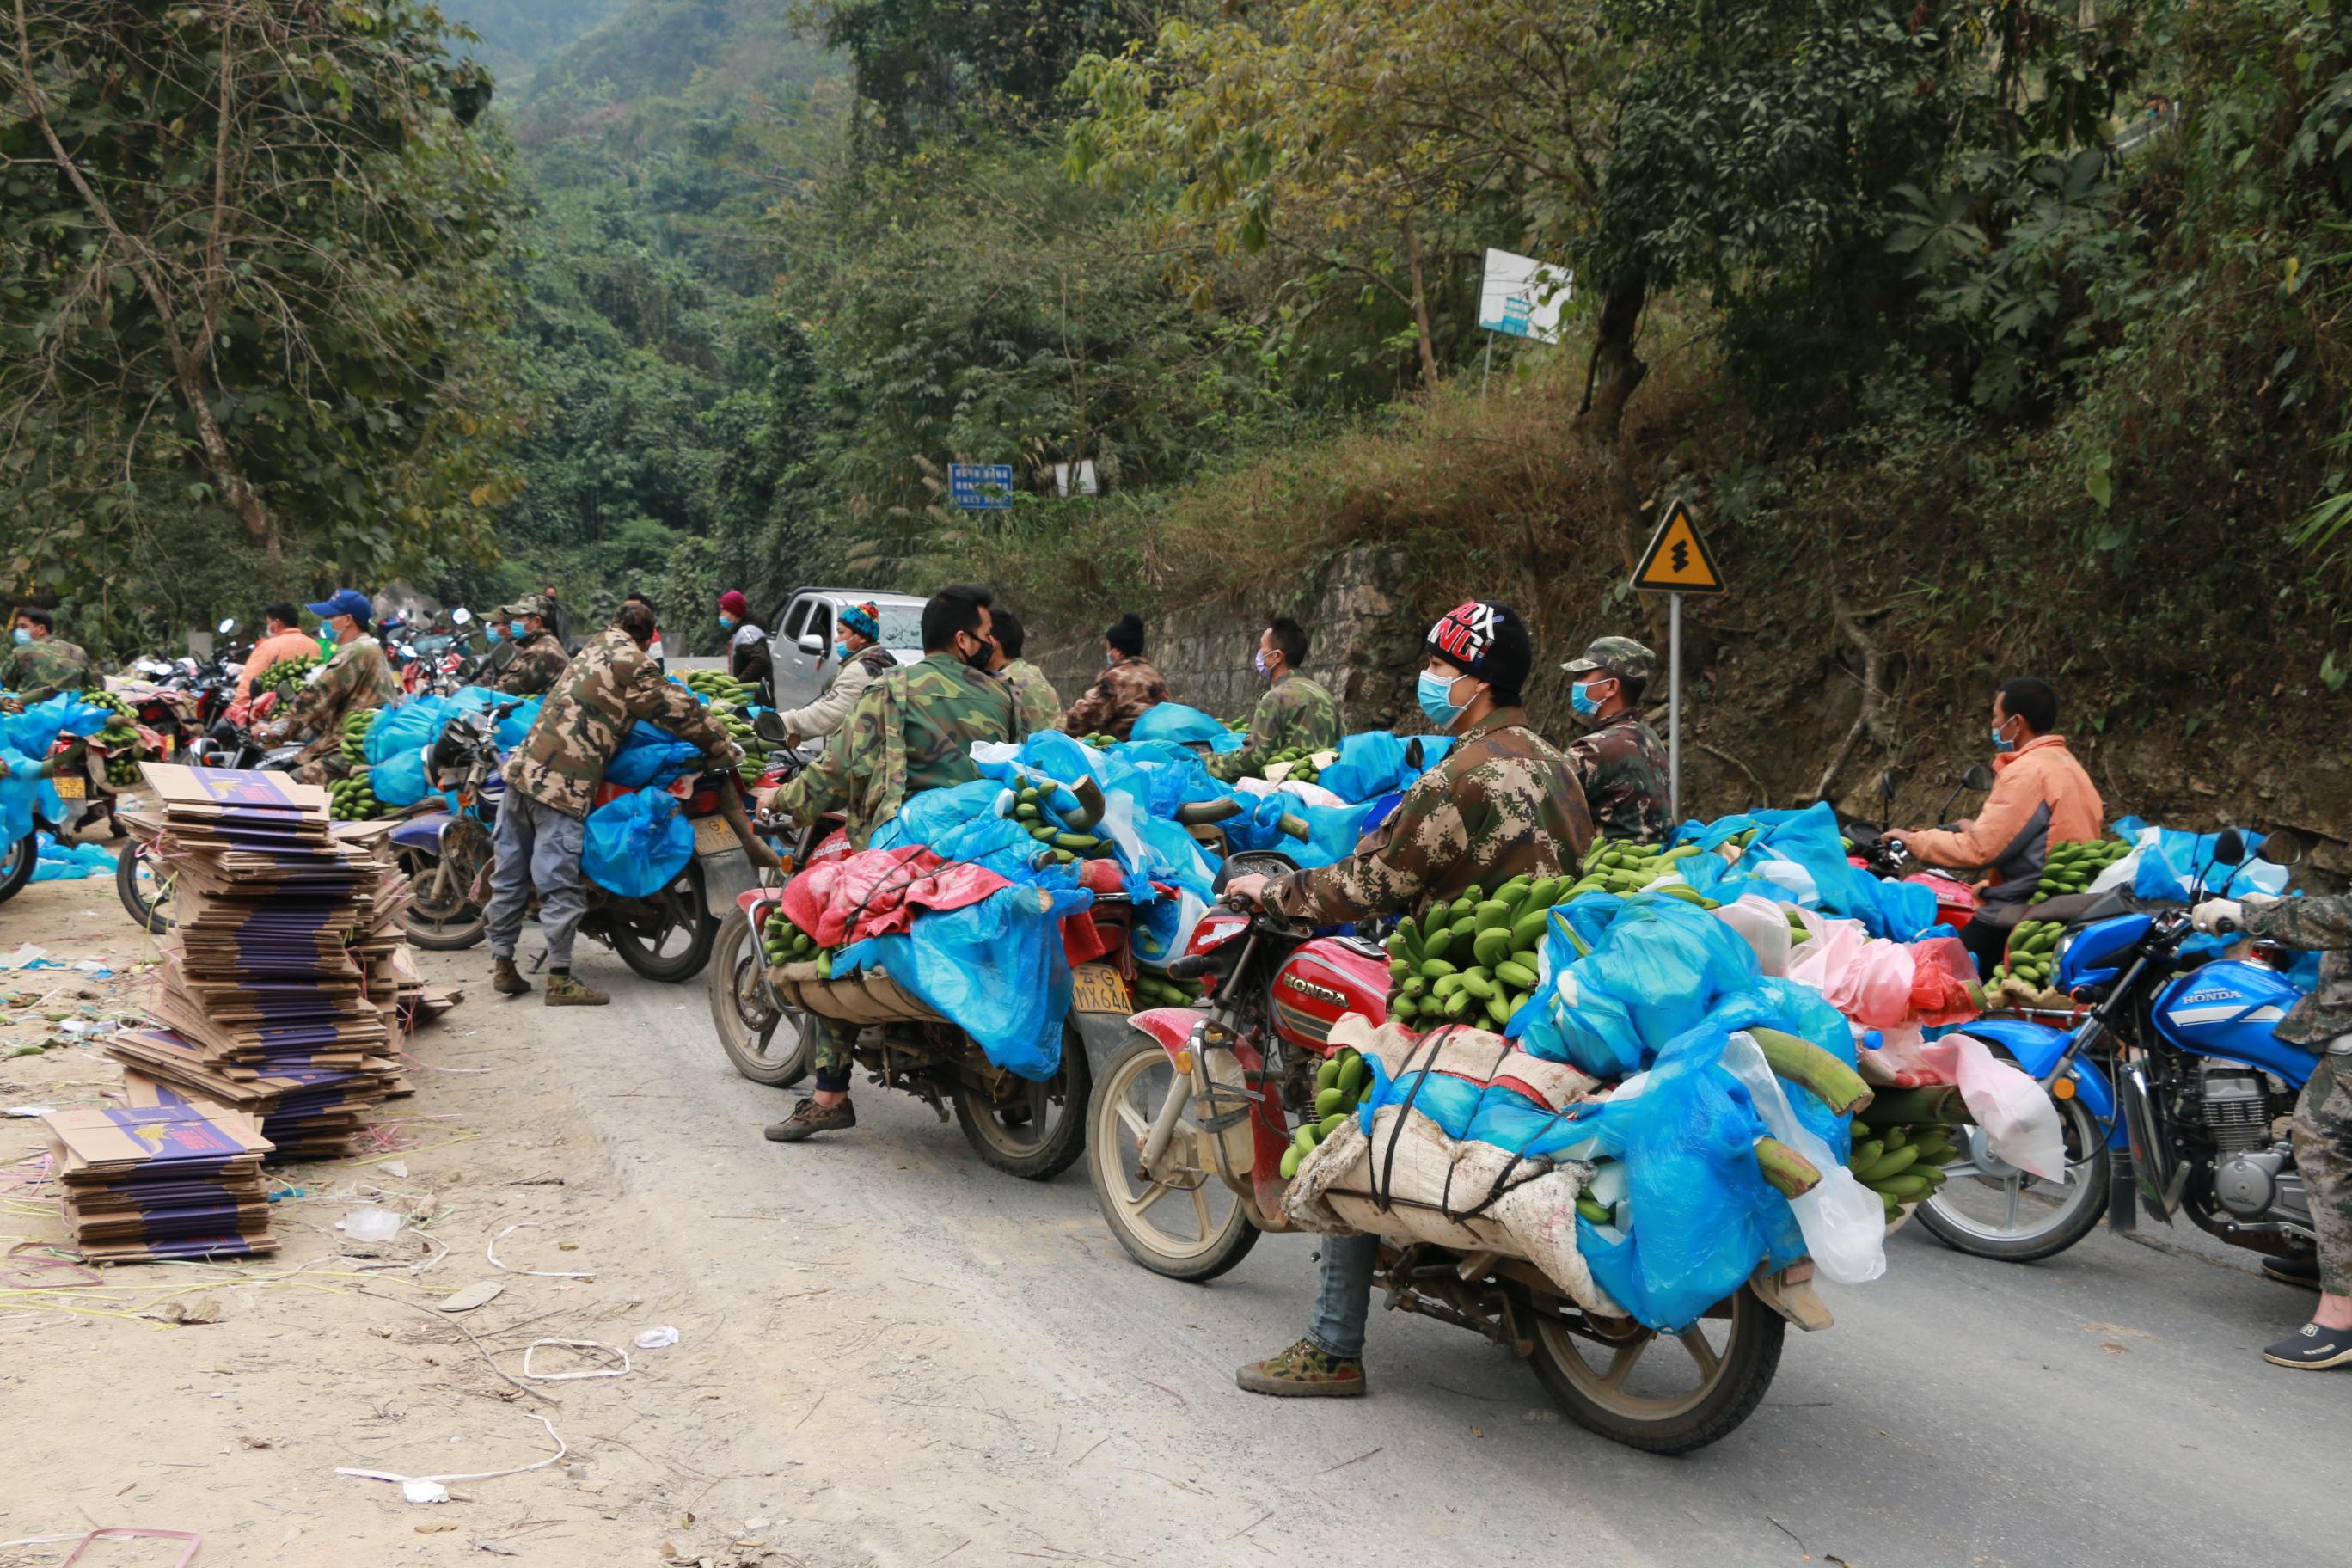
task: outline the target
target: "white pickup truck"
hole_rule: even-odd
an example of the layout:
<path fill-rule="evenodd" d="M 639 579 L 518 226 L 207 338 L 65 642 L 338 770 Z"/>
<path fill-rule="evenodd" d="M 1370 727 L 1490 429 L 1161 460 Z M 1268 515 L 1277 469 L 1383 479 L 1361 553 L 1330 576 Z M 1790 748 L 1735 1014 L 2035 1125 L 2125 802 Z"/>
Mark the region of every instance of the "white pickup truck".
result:
<path fill-rule="evenodd" d="M 902 666 L 921 658 L 920 617 L 924 600 L 911 595 L 844 588 L 805 587 L 794 590 L 779 607 L 772 625 L 771 653 L 775 707 L 789 711 L 816 700 L 837 667 L 833 647 L 838 637 L 838 612 L 842 606 L 871 602 L 878 612 L 882 644 Z"/>

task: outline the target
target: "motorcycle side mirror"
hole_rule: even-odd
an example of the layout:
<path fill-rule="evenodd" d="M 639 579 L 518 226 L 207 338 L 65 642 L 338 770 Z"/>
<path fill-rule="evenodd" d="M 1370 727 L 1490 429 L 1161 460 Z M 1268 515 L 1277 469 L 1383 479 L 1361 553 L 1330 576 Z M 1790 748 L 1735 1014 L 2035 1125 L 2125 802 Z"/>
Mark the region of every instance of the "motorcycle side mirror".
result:
<path fill-rule="evenodd" d="M 216 630 L 217 635 L 226 636 L 233 633 L 236 628 L 237 624 L 234 617 L 226 617 L 217 624 Z"/>
<path fill-rule="evenodd" d="M 756 735 L 772 747 L 781 747 L 786 743 L 789 734 L 779 715 L 772 710 L 761 710 L 753 717 L 752 727 Z"/>
<path fill-rule="evenodd" d="M 2289 867 L 2298 864 L 2304 858 L 2305 847 L 2298 836 L 2289 830 L 2276 830 L 2265 837 L 2256 852 L 2258 858 L 2266 863 L 2282 867 Z"/>
<path fill-rule="evenodd" d="M 2213 858 L 2215 864 L 2234 867 L 2242 863 L 2246 853 L 2243 837 L 2239 829 L 2233 826 L 2225 828 L 2215 837 Z"/>
<path fill-rule="evenodd" d="M 451 612 L 452 624 L 462 626 L 470 624 L 474 618 L 470 611 L 461 605 Z"/>
<path fill-rule="evenodd" d="M 1990 767 L 1980 762 L 1970 765 L 1961 775 L 1960 783 L 1963 787 L 1973 792 L 1980 792 L 1990 790 L 1995 781 L 1993 773 Z"/>

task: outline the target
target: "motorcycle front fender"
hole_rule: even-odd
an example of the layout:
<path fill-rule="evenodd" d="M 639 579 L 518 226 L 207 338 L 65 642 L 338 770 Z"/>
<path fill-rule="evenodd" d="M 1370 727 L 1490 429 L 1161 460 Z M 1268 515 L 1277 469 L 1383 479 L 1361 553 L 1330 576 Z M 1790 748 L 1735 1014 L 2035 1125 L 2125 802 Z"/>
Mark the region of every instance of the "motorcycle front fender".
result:
<path fill-rule="evenodd" d="M 448 812 L 436 812 L 404 819 L 393 828 L 390 837 L 394 846 L 439 854 L 441 847 L 441 836 L 444 828 L 454 819 Z"/>
<path fill-rule="evenodd" d="M 1981 1019 L 1965 1026 L 1964 1033 L 2008 1052 L 2022 1070 L 2038 1079 L 2047 1074 L 2063 1056 L 2072 1035 L 2022 1019 Z M 2114 1088 L 2097 1064 L 2079 1056 L 2071 1066 L 2069 1076 L 2083 1104 L 2099 1124 L 2107 1129 L 2110 1148 L 2128 1149 L 2128 1132 L 2117 1112 L 2117 1101 Z"/>

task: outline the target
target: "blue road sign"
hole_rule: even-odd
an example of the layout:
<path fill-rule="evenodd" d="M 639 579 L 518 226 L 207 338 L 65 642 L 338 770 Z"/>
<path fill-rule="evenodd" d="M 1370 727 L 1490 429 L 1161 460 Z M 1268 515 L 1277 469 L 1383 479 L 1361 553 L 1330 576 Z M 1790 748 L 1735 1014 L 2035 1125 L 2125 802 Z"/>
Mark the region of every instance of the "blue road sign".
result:
<path fill-rule="evenodd" d="M 971 464 L 957 463 L 949 465 L 949 484 L 951 504 L 958 509 L 971 510 L 1011 510 L 1013 486 L 1013 471 L 1011 464 Z"/>

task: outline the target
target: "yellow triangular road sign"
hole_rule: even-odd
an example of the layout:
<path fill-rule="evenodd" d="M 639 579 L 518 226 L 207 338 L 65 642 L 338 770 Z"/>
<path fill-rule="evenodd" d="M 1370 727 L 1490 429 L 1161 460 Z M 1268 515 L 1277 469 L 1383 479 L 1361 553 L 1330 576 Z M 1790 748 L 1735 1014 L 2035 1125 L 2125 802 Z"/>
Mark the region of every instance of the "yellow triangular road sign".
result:
<path fill-rule="evenodd" d="M 1695 594 L 1722 594 L 1727 591 L 1722 577 L 1706 546 L 1685 503 L 1678 500 L 1673 504 L 1649 544 L 1631 584 L 1635 590 Z"/>

